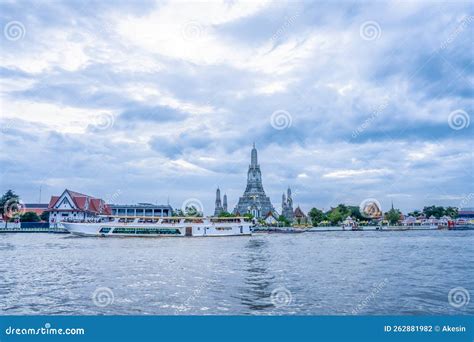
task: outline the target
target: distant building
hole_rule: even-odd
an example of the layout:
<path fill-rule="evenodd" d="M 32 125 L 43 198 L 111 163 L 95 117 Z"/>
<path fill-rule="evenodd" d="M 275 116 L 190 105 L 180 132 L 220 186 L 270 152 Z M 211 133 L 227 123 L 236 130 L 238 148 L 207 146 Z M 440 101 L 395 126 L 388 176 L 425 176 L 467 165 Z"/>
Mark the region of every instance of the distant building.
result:
<path fill-rule="evenodd" d="M 95 217 L 98 215 L 110 215 L 111 213 L 110 207 L 101 199 L 66 189 L 60 196 L 52 196 L 47 210 L 50 214 L 49 219 L 50 224 L 59 222 L 70 219 L 79 220 L 87 220 Z"/>
<path fill-rule="evenodd" d="M 125 204 L 113 204 L 109 205 L 113 216 L 140 216 L 159 217 L 163 217 L 172 216 L 173 208 L 169 205 L 156 205 L 149 203 L 140 203 L 131 205 Z"/>
<path fill-rule="evenodd" d="M 458 217 L 460 218 L 469 219 L 474 218 L 474 208 L 460 208 L 458 211 Z"/>
<path fill-rule="evenodd" d="M 292 223 L 294 218 L 293 205 L 291 190 L 288 186 L 287 195 L 286 197 L 284 192 L 282 198 L 282 215 L 286 218 L 288 222 Z"/>
<path fill-rule="evenodd" d="M 25 212 L 33 212 L 40 216 L 46 211 L 48 210 L 48 204 L 44 203 L 45 204 L 31 203 L 24 203 L 23 206 Z"/>
<path fill-rule="evenodd" d="M 228 195 L 224 194 L 223 199 L 223 210 L 224 212 L 228 212 L 227 196 Z"/>
<path fill-rule="evenodd" d="M 310 220 L 307 215 L 305 215 L 301 208 L 299 206 L 295 209 L 294 214 L 294 223 L 301 225 L 303 225 L 310 224 Z"/>
<path fill-rule="evenodd" d="M 278 223 L 278 219 L 275 214 L 276 213 L 270 212 L 269 212 L 264 219 L 264 222 L 268 225 L 273 226 L 271 225 L 276 225 Z"/>
<path fill-rule="evenodd" d="M 233 212 L 235 214 L 241 215 L 248 214 L 252 214 L 256 219 L 264 218 L 270 212 L 274 213 L 275 211 L 268 196 L 267 197 L 263 188 L 261 172 L 257 157 L 257 151 L 254 143 L 251 153 L 251 162 L 249 166 L 247 178 L 247 185 L 243 195 L 239 200 Z"/>
<path fill-rule="evenodd" d="M 224 211 L 223 206 L 221 200 L 221 196 L 219 186 L 216 191 L 216 195 L 215 206 L 214 216 L 218 216 Z"/>

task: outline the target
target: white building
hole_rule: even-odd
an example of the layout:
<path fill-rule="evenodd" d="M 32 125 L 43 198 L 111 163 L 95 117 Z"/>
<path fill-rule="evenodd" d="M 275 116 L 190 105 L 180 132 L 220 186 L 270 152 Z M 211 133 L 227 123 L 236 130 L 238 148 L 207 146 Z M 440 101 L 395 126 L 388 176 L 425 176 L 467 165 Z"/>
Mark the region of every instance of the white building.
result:
<path fill-rule="evenodd" d="M 54 224 L 66 220 L 87 220 L 95 217 L 98 215 L 111 215 L 111 211 L 107 204 L 101 199 L 66 189 L 60 196 L 52 196 L 49 205 L 48 204 L 49 220 L 50 224 Z"/>

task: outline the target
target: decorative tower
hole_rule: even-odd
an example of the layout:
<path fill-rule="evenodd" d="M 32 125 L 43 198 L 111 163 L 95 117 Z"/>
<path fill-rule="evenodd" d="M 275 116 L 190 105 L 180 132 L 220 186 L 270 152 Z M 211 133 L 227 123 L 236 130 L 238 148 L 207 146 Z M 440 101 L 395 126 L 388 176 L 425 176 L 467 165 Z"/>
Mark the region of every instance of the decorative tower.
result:
<path fill-rule="evenodd" d="M 225 195 L 224 193 L 223 200 L 223 210 L 224 212 L 228 212 L 227 197 L 226 193 Z"/>
<path fill-rule="evenodd" d="M 221 200 L 220 191 L 219 186 L 216 191 L 216 195 L 215 206 L 214 216 L 218 216 L 223 210 L 221 202 Z"/>
<path fill-rule="evenodd" d="M 286 200 L 285 198 L 285 194 L 282 195 L 282 214 L 289 222 L 293 222 L 294 218 L 293 203 L 291 191 L 290 186 L 289 188 L 288 186 Z"/>
<path fill-rule="evenodd" d="M 261 171 L 258 162 L 257 151 L 254 143 L 251 152 L 251 163 L 250 163 L 247 175 L 247 185 L 245 190 L 243 196 L 239 198 L 239 201 L 233 212 L 234 214 L 238 213 L 242 215 L 248 213 L 252 214 L 256 218 L 265 218 L 268 213 L 275 213 L 275 211 L 268 197 L 267 197 L 263 188 Z"/>

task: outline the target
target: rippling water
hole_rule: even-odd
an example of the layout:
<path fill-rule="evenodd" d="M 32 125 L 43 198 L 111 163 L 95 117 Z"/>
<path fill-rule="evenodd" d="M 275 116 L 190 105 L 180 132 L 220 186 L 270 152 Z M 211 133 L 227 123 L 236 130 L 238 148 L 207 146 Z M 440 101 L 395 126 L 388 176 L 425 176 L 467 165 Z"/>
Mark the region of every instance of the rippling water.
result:
<path fill-rule="evenodd" d="M 0 234 L 0 314 L 71 314 L 75 315 L 98 314 L 237 314 L 268 315 L 272 314 L 325 315 L 356 314 L 474 314 L 474 231 L 412 231 L 408 232 L 338 232 L 291 234 L 265 234 L 248 237 L 196 238 L 86 238 L 49 234 Z M 466 290 L 455 290 L 454 305 L 448 302 L 448 293 L 458 287 Z M 468 304 L 466 295 L 472 297 Z"/>

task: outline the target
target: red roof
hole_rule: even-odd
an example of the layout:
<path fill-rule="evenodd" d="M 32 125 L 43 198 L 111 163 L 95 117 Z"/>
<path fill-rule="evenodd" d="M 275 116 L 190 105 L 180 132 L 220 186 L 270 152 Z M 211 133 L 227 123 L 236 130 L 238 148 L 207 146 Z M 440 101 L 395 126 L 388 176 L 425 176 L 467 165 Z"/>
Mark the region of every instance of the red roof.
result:
<path fill-rule="evenodd" d="M 72 199 L 76 207 L 81 211 L 86 211 L 95 213 L 100 214 L 111 215 L 111 210 L 109 206 L 101 199 L 80 193 L 72 191 L 66 189 L 64 193 L 67 192 Z M 47 209 L 52 210 L 57 203 L 59 199 L 62 195 L 60 196 L 52 196 Z"/>
<path fill-rule="evenodd" d="M 60 196 L 52 196 L 49 203 L 48 208 L 49 209 L 53 207 L 54 207 L 54 206 L 58 200 Z"/>

